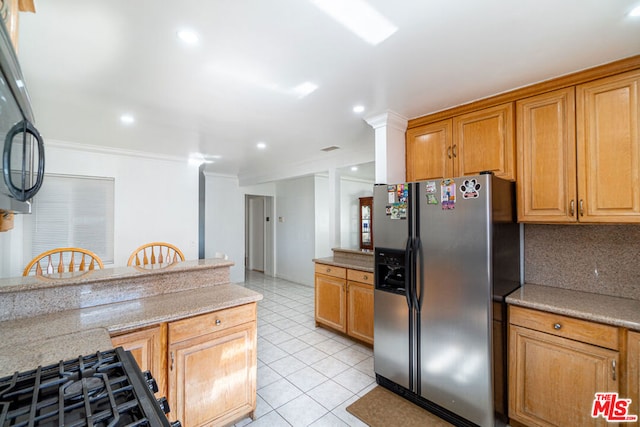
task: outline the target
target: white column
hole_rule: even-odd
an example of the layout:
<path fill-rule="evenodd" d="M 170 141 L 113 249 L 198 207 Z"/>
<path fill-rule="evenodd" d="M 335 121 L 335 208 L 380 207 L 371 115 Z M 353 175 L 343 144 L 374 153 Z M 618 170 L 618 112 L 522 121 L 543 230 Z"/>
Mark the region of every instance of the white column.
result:
<path fill-rule="evenodd" d="M 340 210 L 341 196 L 340 173 L 334 166 L 328 170 L 329 176 L 329 213 L 330 211 L 329 219 L 330 241 L 331 248 L 338 248 L 341 244 L 341 223 Z"/>
<path fill-rule="evenodd" d="M 405 135 L 408 123 L 408 119 L 398 114 L 388 110 L 387 112 L 365 119 L 368 124 L 373 127 L 375 134 L 375 183 L 380 184 L 405 182 L 406 178 L 405 161 Z"/>

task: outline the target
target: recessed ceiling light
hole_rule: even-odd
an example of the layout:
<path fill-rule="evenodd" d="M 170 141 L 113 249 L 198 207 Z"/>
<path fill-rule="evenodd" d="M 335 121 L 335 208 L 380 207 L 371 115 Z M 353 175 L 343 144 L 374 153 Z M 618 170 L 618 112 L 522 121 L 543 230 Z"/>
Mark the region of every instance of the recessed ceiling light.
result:
<path fill-rule="evenodd" d="M 352 166 L 351 168 L 351 172 L 352 171 L 354 172 L 358 170 L 358 167 L 356 166 Z"/>
<path fill-rule="evenodd" d="M 637 6 L 629 12 L 629 16 L 634 17 L 640 17 L 640 6 Z"/>
<path fill-rule="evenodd" d="M 184 29 L 179 31 L 178 30 L 177 36 L 184 42 L 191 45 L 196 44 L 199 40 L 197 33 L 192 30 Z"/>
<path fill-rule="evenodd" d="M 295 93 L 300 97 L 298 98 L 302 98 L 306 96 L 315 91 L 318 87 L 316 84 L 309 82 L 304 82 L 293 89 Z"/>
<path fill-rule="evenodd" d="M 310 0 L 320 9 L 360 38 L 373 45 L 377 45 L 389 37 L 399 29 L 364 0 L 351 0 L 346 2 L 343 0 Z"/>
<path fill-rule="evenodd" d="M 126 124 L 132 124 L 135 122 L 135 118 L 132 115 L 128 114 L 124 114 L 120 116 L 120 119 L 121 123 Z"/>
<path fill-rule="evenodd" d="M 353 111 L 356 113 L 360 113 L 364 112 L 365 108 L 365 107 L 361 105 L 357 105 L 353 107 Z"/>
<path fill-rule="evenodd" d="M 256 143 L 258 144 L 256 145 L 258 149 L 265 149 L 266 147 L 266 143 L 262 142 L 258 142 L 260 143 Z"/>

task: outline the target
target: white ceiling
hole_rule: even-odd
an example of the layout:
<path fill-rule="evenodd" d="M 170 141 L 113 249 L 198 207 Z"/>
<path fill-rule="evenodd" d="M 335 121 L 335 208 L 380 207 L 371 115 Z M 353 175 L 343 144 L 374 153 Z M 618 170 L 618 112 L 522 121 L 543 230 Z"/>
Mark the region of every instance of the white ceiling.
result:
<path fill-rule="evenodd" d="M 289 166 L 298 171 L 328 156 L 343 166 L 349 164 L 349 157 L 373 159 L 373 129 L 362 119 L 389 110 L 410 118 L 614 60 L 640 54 L 640 20 L 626 15 L 640 0 L 368 0 L 369 4 L 399 28 L 391 37 L 376 46 L 366 43 L 321 11 L 309 0 L 42 0 L 36 3 L 37 14 L 21 14 L 19 56 L 40 130 L 46 139 L 185 157 L 195 152 L 222 157 L 206 167 L 209 171 L 237 175 L 247 183 Z M 186 46 L 175 35 L 183 27 L 193 28 L 201 36 L 198 45 Z M 302 99 L 294 95 L 290 89 L 306 81 L 317 84 L 319 89 Z M 135 116 L 135 124 L 124 126 L 118 120 L 123 112 Z M 326 154 L 319 149 L 334 144 L 342 149 Z M 359 116 L 351 110 L 358 103 L 366 107 Z M 266 150 L 255 149 L 259 140 L 268 144 Z"/>

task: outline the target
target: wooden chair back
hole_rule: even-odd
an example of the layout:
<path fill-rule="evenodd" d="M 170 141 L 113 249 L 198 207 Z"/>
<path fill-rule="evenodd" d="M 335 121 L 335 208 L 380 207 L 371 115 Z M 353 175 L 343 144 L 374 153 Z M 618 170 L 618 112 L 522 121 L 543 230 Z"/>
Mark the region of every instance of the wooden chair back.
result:
<path fill-rule="evenodd" d="M 142 245 L 133 252 L 129 258 L 127 263 L 128 267 L 133 265 L 138 267 L 147 268 L 160 267 L 164 264 L 166 266 L 185 260 L 184 256 L 181 250 L 174 245 L 164 242 L 153 242 Z"/>
<path fill-rule="evenodd" d="M 73 247 L 53 249 L 40 254 L 31 260 L 25 268 L 23 272 L 23 276 L 27 276 L 33 271 L 35 276 L 47 276 L 58 273 L 81 271 L 81 272 L 104 268 L 103 263 L 98 255 L 89 250 Z"/>

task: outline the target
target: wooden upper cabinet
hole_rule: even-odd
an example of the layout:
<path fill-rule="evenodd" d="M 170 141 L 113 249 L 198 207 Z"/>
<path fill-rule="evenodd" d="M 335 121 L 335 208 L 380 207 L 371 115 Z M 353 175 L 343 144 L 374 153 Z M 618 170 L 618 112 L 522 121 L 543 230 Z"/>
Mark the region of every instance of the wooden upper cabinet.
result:
<path fill-rule="evenodd" d="M 454 170 L 452 147 L 452 120 L 450 119 L 438 122 L 420 126 L 407 131 L 406 138 L 406 178 L 408 182 L 435 179 L 440 179 L 447 177 L 455 176 L 457 171 Z"/>
<path fill-rule="evenodd" d="M 520 100 L 516 103 L 517 177 L 518 221 L 531 222 L 575 222 L 577 218 L 576 179 L 575 110 L 575 90 L 571 87 Z"/>
<path fill-rule="evenodd" d="M 452 154 L 458 169 L 454 168 L 455 176 L 476 175 L 484 171 L 492 171 L 498 177 L 515 181 L 516 176 L 515 169 L 514 114 L 514 106 L 511 102 L 453 117 L 453 139 Z"/>
<path fill-rule="evenodd" d="M 611 77 L 598 80 L 577 86 L 576 94 L 577 102 L 577 147 L 578 169 L 578 202 L 579 222 L 640 222 L 640 132 L 639 128 L 640 116 L 639 101 L 640 69 Z"/>

